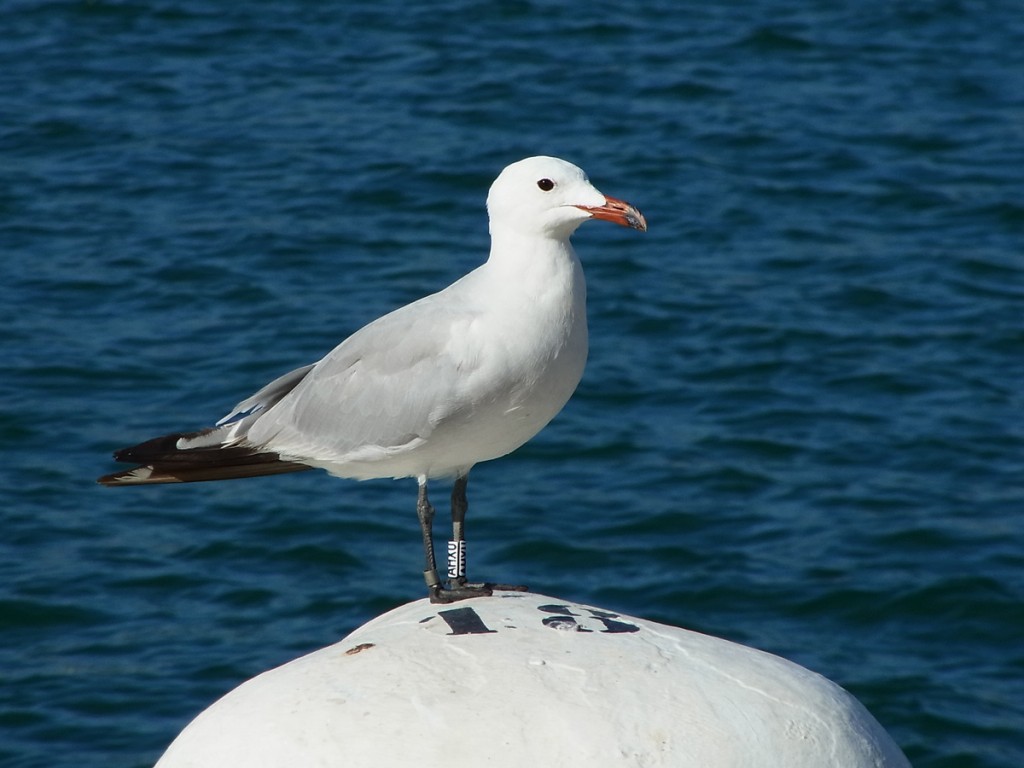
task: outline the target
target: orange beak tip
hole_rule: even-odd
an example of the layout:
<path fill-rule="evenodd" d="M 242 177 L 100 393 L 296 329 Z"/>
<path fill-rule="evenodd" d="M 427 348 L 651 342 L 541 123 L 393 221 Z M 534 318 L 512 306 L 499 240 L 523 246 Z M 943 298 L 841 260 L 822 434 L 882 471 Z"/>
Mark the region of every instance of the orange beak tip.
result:
<path fill-rule="evenodd" d="M 642 213 L 634 206 L 616 198 L 606 197 L 605 205 L 598 206 L 577 206 L 589 213 L 595 218 L 609 221 L 616 224 L 641 231 L 647 231 L 647 222 Z"/>

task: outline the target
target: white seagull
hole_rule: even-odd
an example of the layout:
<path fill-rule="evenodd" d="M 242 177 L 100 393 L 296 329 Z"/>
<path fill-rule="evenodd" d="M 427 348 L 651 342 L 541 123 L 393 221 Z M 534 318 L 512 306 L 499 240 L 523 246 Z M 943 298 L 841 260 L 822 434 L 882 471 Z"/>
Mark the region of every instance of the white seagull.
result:
<path fill-rule="evenodd" d="M 463 527 L 468 473 L 476 463 L 507 455 L 531 439 L 563 408 L 581 380 L 588 351 L 585 275 L 569 238 L 583 222 L 596 217 L 645 232 L 646 220 L 634 206 L 598 192 L 581 169 L 561 159 L 540 156 L 524 159 L 505 168 L 491 186 L 487 200 L 492 244 L 488 260 L 447 288 L 386 314 L 350 336 L 319 361 L 283 375 L 243 401 L 211 428 L 155 438 L 114 453 L 115 460 L 141 465 L 98 479 L 107 486 L 204 481 L 265 475 L 320 468 L 338 477 L 359 479 L 416 477 L 419 486 L 417 509 L 425 550 L 425 578 L 431 600 L 442 603 L 490 593 L 495 585 L 466 583 Z M 437 572 L 432 539 L 433 510 L 426 492 L 429 478 L 454 477 L 452 496 L 453 541 L 449 545 L 447 588 Z"/>

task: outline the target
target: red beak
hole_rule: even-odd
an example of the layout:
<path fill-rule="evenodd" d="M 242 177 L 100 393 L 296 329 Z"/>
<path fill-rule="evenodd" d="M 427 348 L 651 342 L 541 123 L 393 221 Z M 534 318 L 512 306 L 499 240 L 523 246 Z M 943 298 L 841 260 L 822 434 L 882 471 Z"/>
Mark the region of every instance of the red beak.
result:
<path fill-rule="evenodd" d="M 594 218 L 606 220 L 619 225 L 643 231 L 647 231 L 647 224 L 644 216 L 638 209 L 626 202 L 607 196 L 605 204 L 600 206 L 587 206 L 579 205 L 578 207 L 590 213 Z"/>

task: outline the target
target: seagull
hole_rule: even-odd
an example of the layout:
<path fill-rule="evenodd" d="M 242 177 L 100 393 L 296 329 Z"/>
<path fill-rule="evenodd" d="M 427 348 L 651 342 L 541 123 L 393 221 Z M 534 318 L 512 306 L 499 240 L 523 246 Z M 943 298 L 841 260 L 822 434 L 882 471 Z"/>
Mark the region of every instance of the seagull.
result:
<path fill-rule="evenodd" d="M 115 460 L 139 465 L 97 479 L 105 487 L 203 481 L 260 476 L 320 468 L 335 476 L 352 479 L 417 478 L 417 511 L 425 553 L 424 577 L 431 602 L 448 603 L 518 587 L 466 581 L 464 521 L 468 475 L 474 464 L 507 455 L 531 439 L 559 413 L 580 382 L 588 353 L 585 278 L 569 238 L 588 219 L 599 219 L 646 232 L 646 220 L 636 207 L 598 192 L 578 166 L 554 157 L 537 156 L 508 165 L 493 182 L 487 198 L 491 247 L 487 261 L 444 289 L 384 315 L 348 337 L 318 362 L 297 369 L 270 382 L 209 428 L 161 436 L 115 452 Z M 454 478 L 451 499 L 452 537 L 448 546 L 447 581 L 438 572 L 433 543 L 434 509 L 426 493 L 429 479 Z"/>

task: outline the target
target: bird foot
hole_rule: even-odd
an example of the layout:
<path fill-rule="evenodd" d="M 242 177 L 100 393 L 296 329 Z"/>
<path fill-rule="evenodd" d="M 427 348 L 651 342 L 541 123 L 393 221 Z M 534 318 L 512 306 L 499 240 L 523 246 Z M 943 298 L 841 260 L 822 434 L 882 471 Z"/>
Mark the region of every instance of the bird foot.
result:
<path fill-rule="evenodd" d="M 464 582 L 453 582 L 450 587 L 446 589 L 438 585 L 431 587 L 429 591 L 429 598 L 432 603 L 452 603 L 467 599 L 492 595 L 494 591 L 529 591 L 528 587 L 523 585 L 514 585 L 487 583 L 468 583 Z"/>
<path fill-rule="evenodd" d="M 529 591 L 529 587 L 525 585 L 499 584 L 493 583 L 486 583 L 484 586 L 494 591 L 510 591 L 527 592 Z"/>
<path fill-rule="evenodd" d="M 446 589 L 441 587 L 440 585 L 430 588 L 429 593 L 430 602 L 435 603 L 451 603 L 470 598 L 488 596 L 492 595 L 492 589 L 486 584 L 472 585 L 465 584 L 463 585 L 456 585 Z"/>

